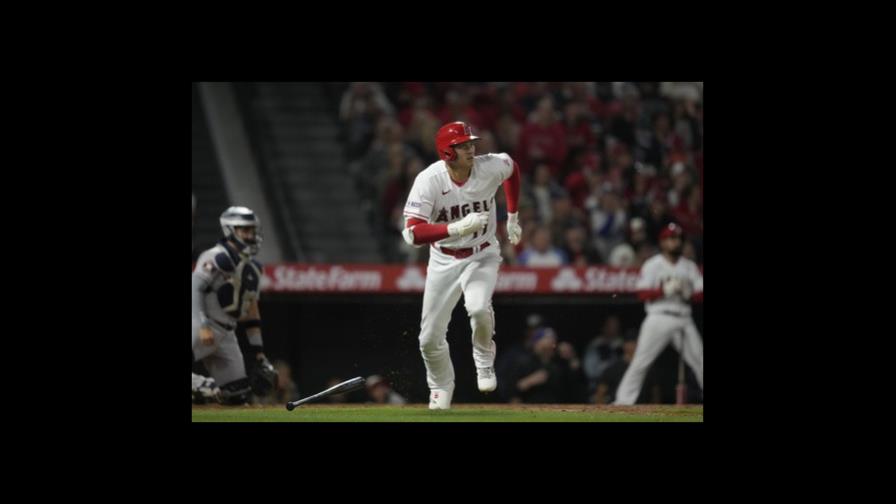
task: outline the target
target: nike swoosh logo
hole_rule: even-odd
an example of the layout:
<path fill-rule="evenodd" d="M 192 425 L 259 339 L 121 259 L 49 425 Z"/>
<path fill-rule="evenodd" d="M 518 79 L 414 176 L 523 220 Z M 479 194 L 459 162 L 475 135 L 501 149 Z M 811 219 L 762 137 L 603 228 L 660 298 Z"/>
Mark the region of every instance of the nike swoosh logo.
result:
<path fill-rule="evenodd" d="M 448 194 L 446 193 L 450 192 L 450 189 L 441 193 L 443 195 Z"/>

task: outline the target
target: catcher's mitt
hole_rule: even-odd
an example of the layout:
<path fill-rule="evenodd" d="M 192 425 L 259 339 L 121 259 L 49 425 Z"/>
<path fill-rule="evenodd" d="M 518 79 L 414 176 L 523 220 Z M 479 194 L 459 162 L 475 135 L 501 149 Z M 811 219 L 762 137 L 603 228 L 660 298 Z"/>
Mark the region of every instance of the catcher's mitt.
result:
<path fill-rule="evenodd" d="M 266 358 L 262 357 L 256 361 L 256 363 L 249 376 L 250 385 L 254 394 L 258 396 L 265 396 L 271 392 L 276 386 L 278 378 L 278 373 Z"/>

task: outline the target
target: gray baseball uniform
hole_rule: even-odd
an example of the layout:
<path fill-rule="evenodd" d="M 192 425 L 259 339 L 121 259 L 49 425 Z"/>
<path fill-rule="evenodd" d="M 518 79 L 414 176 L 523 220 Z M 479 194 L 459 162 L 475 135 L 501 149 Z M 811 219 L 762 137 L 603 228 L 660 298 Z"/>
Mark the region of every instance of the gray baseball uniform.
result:
<path fill-rule="evenodd" d="M 247 377 L 242 355 L 234 332 L 239 319 L 243 317 L 253 302 L 259 298 L 259 285 L 263 267 L 258 261 L 239 254 L 225 244 L 225 240 L 221 240 L 216 246 L 203 252 L 199 257 L 192 275 L 191 303 L 192 307 L 192 347 L 195 358 L 201 360 L 217 383 L 222 386 Z M 214 345 L 201 344 L 198 332 L 202 325 L 207 325 L 214 333 Z"/>

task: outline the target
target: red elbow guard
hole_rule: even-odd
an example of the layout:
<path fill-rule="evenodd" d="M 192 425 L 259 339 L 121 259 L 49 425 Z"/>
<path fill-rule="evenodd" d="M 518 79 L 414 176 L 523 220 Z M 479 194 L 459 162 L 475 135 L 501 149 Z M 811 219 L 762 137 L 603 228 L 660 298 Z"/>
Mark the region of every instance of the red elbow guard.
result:
<path fill-rule="evenodd" d="M 406 228 L 413 228 L 414 244 L 420 245 L 438 241 L 448 237 L 448 233 L 447 224 L 430 224 L 420 219 L 411 218 L 406 221 Z"/>

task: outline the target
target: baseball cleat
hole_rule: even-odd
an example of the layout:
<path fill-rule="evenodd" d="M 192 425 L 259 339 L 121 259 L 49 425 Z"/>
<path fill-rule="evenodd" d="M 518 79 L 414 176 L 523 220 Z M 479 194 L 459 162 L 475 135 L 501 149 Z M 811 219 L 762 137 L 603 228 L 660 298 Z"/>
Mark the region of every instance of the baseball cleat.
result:
<path fill-rule="evenodd" d="M 429 410 L 446 410 L 450 409 L 454 386 L 449 389 L 432 389 L 430 395 Z"/>
<path fill-rule="evenodd" d="M 487 368 L 477 368 L 477 377 L 478 387 L 480 391 L 485 393 L 494 391 L 497 386 L 497 381 L 494 369 L 494 367 L 489 367 Z"/>

